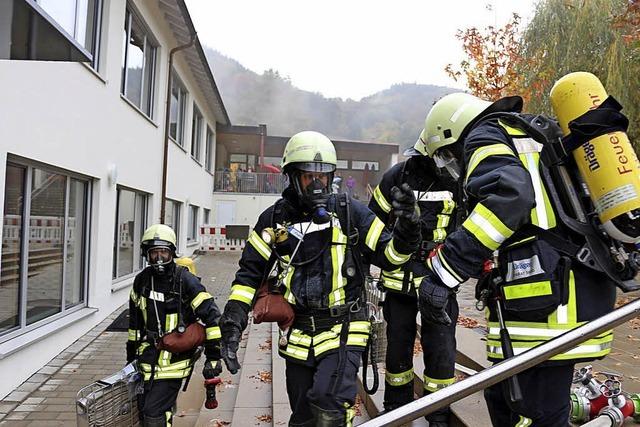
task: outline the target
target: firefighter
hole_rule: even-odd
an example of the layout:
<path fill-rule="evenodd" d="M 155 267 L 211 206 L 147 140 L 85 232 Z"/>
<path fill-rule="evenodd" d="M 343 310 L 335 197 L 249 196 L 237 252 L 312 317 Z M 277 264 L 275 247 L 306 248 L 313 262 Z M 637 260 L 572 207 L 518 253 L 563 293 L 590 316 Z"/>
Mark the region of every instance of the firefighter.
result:
<path fill-rule="evenodd" d="M 414 253 L 410 261 L 399 268 L 381 272 L 381 279 L 386 295 L 383 307 L 384 316 L 387 323 L 387 345 L 385 371 L 384 410 L 389 411 L 412 401 L 414 396 L 413 379 L 413 354 L 417 328 L 416 317 L 418 310 L 417 289 L 426 271 L 426 255 L 438 244 L 443 242 L 447 232 L 453 225 L 455 203 L 453 197 L 456 187 L 455 182 L 445 174 L 441 174 L 432 159 L 428 157 L 422 142 L 418 140 L 415 145 L 403 154 L 410 157 L 405 161 L 397 164 L 387 171 L 374 191 L 369 207 L 385 224 L 392 227 L 395 221 L 390 201 L 392 188 L 406 182 L 414 191 L 421 213 L 421 230 L 422 240 L 419 250 Z M 452 321 L 450 325 L 422 321 L 420 335 L 424 359 L 423 388 L 425 396 L 453 383 L 455 379 L 454 371 L 456 347 L 455 332 L 455 322 L 458 316 L 458 305 L 454 294 L 450 294 L 445 308 Z M 448 426 L 449 409 L 445 408 L 426 416 L 430 426 Z"/>
<path fill-rule="evenodd" d="M 392 191 L 391 201 L 397 221 L 391 233 L 385 230 L 384 224 L 364 205 L 345 194 L 332 194 L 330 187 L 337 162 L 335 148 L 327 137 L 317 132 L 305 131 L 292 136 L 286 144 L 282 161 L 283 172 L 289 177 L 289 185 L 283 192 L 281 199 L 261 214 L 244 250 L 221 321 L 223 341 L 222 354 L 230 372 L 235 373 L 239 368 L 236 353 L 257 289 L 274 264 L 284 298 L 293 306 L 295 317 L 292 327 L 280 333 L 279 354 L 286 359 L 286 386 L 292 413 L 289 426 L 351 426 L 357 389 L 357 371 L 369 336 L 370 328 L 362 298 L 364 279 L 361 257 L 390 271 L 406 262 L 419 243 L 419 214 L 412 190 L 406 184 Z M 275 228 L 278 239 L 269 238 Z"/>
<path fill-rule="evenodd" d="M 521 97 L 507 97 L 491 103 L 464 93 L 455 93 L 444 97 L 434 105 L 426 119 L 423 139 L 424 149 L 438 165 L 460 180 L 466 199 L 461 201 L 469 214 L 464 221 L 428 259 L 429 272 L 422 281 L 419 292 L 419 302 L 423 317 L 445 324 L 452 322 L 445 309 L 450 294 L 468 278 L 480 278 L 486 261 L 493 261 L 490 280 L 480 280 L 480 291 L 499 296 L 500 300 L 488 299 L 488 333 L 486 340 L 488 358 L 495 363 L 503 360 L 497 312 L 500 307 L 510 334 L 515 355 L 611 311 L 615 300 L 615 289 L 611 281 L 602 273 L 589 269 L 577 259 L 568 256 L 561 250 L 569 235 L 560 223 L 545 184 L 541 179 L 540 144 L 528 136 L 521 121 L 511 120 L 522 107 Z M 493 425 L 498 426 L 566 426 L 570 410 L 569 399 L 574 364 L 603 357 L 609 353 L 613 337 L 609 331 L 518 375 L 523 398 L 517 404 L 510 401 L 508 381 L 485 389 L 485 396 Z M 518 116 L 526 119 L 534 117 L 523 114 Z"/>
<path fill-rule="evenodd" d="M 193 368 L 196 347 L 176 354 L 158 348 L 162 339 L 166 334 L 182 332 L 199 320 L 205 325 L 204 351 L 206 359 L 203 375 L 207 378 L 220 373 L 220 329 L 218 325 L 220 312 L 213 298 L 196 277 L 185 268 L 176 265 L 176 234 L 168 225 L 156 224 L 147 228 L 142 237 L 141 250 L 149 265 L 135 277 L 129 303 L 130 316 L 129 327 L 129 336 L 126 346 L 128 363 L 137 360 L 139 369 L 144 377 L 144 394 L 138 397 L 138 405 L 144 426 L 170 426 L 178 393 L 184 378 L 190 377 Z"/>

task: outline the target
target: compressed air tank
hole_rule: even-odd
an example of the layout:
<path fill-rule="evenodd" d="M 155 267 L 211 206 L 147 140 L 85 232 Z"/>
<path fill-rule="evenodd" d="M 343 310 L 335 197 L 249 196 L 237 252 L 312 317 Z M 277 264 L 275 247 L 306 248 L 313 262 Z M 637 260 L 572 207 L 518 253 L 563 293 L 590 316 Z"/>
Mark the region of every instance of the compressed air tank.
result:
<path fill-rule="evenodd" d="M 640 164 L 636 154 L 625 132 L 615 131 L 589 140 L 573 151 L 573 157 L 583 180 L 589 191 L 591 199 L 605 231 L 613 238 L 622 242 L 635 243 L 640 242 Z M 595 75 L 585 72 L 574 72 L 564 76 L 555 83 L 550 93 L 551 103 L 564 135 L 569 134 L 569 122 L 589 111 L 598 107 L 608 96 L 604 86 Z"/>

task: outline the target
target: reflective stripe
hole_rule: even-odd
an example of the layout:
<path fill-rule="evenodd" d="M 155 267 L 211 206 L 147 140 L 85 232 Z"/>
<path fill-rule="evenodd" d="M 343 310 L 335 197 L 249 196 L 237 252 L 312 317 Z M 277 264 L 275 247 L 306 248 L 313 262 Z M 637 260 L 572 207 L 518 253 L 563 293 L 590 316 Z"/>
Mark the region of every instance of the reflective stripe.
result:
<path fill-rule="evenodd" d="M 141 335 L 139 330 L 132 329 L 128 329 L 128 340 L 131 341 L 136 341 L 140 339 Z"/>
<path fill-rule="evenodd" d="M 388 369 L 385 373 L 385 382 L 392 386 L 401 386 L 409 383 L 413 381 L 414 375 L 413 367 L 408 370 L 397 374 L 389 372 Z"/>
<path fill-rule="evenodd" d="M 213 298 L 212 295 L 207 292 L 201 292 L 196 295 L 196 296 L 191 302 L 191 306 L 194 311 L 200 306 L 203 301 Z"/>
<path fill-rule="evenodd" d="M 437 251 L 436 256 L 428 258 L 427 263 L 431 270 L 436 273 L 446 286 L 453 288 L 457 286 L 463 282 L 462 278 L 454 271 L 450 267 L 442 254 L 442 251 Z"/>
<path fill-rule="evenodd" d="M 453 194 L 449 191 L 443 190 L 445 191 L 426 191 L 422 192 L 414 189 L 414 196 L 418 202 L 431 202 L 438 201 L 449 202 L 453 202 Z"/>
<path fill-rule="evenodd" d="M 346 409 L 345 414 L 345 427 L 352 427 L 353 425 L 353 420 L 356 414 L 356 412 L 353 406 L 348 406 L 348 403 L 344 403 Z"/>
<path fill-rule="evenodd" d="M 257 252 L 266 260 L 270 259 L 271 254 L 271 250 L 267 243 L 253 230 L 250 234 L 248 241 Z"/>
<path fill-rule="evenodd" d="M 147 301 L 145 297 L 144 296 L 140 296 L 139 301 L 139 307 L 142 313 L 143 319 L 145 324 L 147 324 L 147 309 L 146 311 L 147 305 Z"/>
<path fill-rule="evenodd" d="M 423 375 L 423 386 L 426 391 L 433 392 L 443 389 L 455 382 L 455 378 L 440 379 L 432 378 L 426 375 Z"/>
<path fill-rule="evenodd" d="M 390 212 L 392 208 L 391 204 L 387 201 L 382 192 L 379 185 L 375 188 L 373 195 L 374 199 L 382 210 L 383 212 L 388 213 Z"/>
<path fill-rule="evenodd" d="M 171 313 L 166 315 L 165 320 L 165 332 L 168 333 L 172 332 L 178 325 L 178 313 Z M 171 365 L 171 361 L 172 353 L 166 350 L 162 350 L 159 354 L 158 361 L 158 365 L 166 367 Z"/>
<path fill-rule="evenodd" d="M 479 202 L 474 208 L 472 212 L 462 225 L 466 229 L 482 243 L 486 247 L 491 250 L 495 250 L 508 238 L 513 234 L 513 231 L 503 224 L 501 220 L 492 212 Z"/>
<path fill-rule="evenodd" d="M 252 304 L 256 289 L 249 286 L 240 285 L 235 283 L 232 287 L 230 297 L 229 295 L 229 300 L 234 300 L 242 302 L 251 306 Z"/>
<path fill-rule="evenodd" d="M 320 224 L 315 223 L 310 221 L 292 224 L 289 227 L 289 231 L 294 230 L 293 235 L 296 236 L 298 231 L 298 235 L 302 235 L 305 233 L 307 234 L 324 230 L 331 227 L 339 227 L 339 221 L 336 217 L 332 217 L 332 221 Z"/>
<path fill-rule="evenodd" d="M 515 127 L 511 127 L 501 120 L 499 120 L 499 125 L 503 127 L 507 132 L 510 136 L 523 136 L 527 134 L 524 131 L 520 129 Z"/>
<path fill-rule="evenodd" d="M 397 251 L 394 246 L 394 242 L 395 238 L 389 241 L 384 251 L 385 257 L 391 264 L 395 265 L 399 265 L 404 263 L 409 260 L 411 254 L 402 254 Z"/>
<path fill-rule="evenodd" d="M 304 334 L 301 330 L 293 329 L 288 339 L 290 343 L 295 345 L 299 345 L 309 348 L 313 339 L 308 335 Z"/>
<path fill-rule="evenodd" d="M 171 411 L 167 411 L 165 412 L 166 422 L 166 427 L 171 427 L 172 425 L 172 421 L 171 423 L 173 413 Z"/>
<path fill-rule="evenodd" d="M 166 366 L 162 366 L 156 365 L 154 375 L 154 379 L 178 379 L 186 377 L 190 372 L 190 361 L 189 359 Z M 150 364 L 140 363 L 140 369 L 144 375 L 144 381 L 150 381 L 152 368 Z"/>
<path fill-rule="evenodd" d="M 550 360 L 568 360 L 580 358 L 602 357 L 610 352 L 613 339 L 613 333 L 601 338 L 591 339 L 568 351 L 552 357 Z M 547 341 L 512 341 L 514 354 L 518 355 Z M 491 339 L 487 338 L 487 352 L 489 357 L 500 359 L 503 358 L 501 344 L 498 339 Z"/>
<path fill-rule="evenodd" d="M 206 340 L 210 340 L 219 339 L 221 338 L 221 331 L 219 326 L 213 326 L 215 327 L 210 327 L 205 329 L 206 333 Z"/>
<path fill-rule="evenodd" d="M 549 281 L 543 281 L 537 282 L 515 285 L 503 286 L 504 295 L 506 300 L 510 300 L 522 298 L 534 297 L 548 295 L 552 295 L 551 282 Z"/>
<path fill-rule="evenodd" d="M 342 267 L 344 263 L 345 253 L 347 241 L 347 237 L 342 233 L 340 229 L 334 227 L 332 230 L 332 243 L 330 253 L 332 265 L 332 288 L 331 292 L 328 296 L 329 300 L 329 306 L 341 305 L 345 303 L 345 293 L 344 289 L 347 284 L 346 278 L 342 276 Z"/>
<path fill-rule="evenodd" d="M 383 222 L 379 218 L 375 217 L 367 233 L 365 241 L 366 245 L 373 251 L 376 251 L 377 244 L 381 234 L 385 227 Z"/>
<path fill-rule="evenodd" d="M 537 161 L 532 153 L 527 153 L 520 156 L 521 160 L 530 174 L 533 186 L 536 204 L 532 211 L 532 215 L 535 216 L 535 224 L 544 229 L 549 229 L 549 223 L 544 198 L 541 178 L 539 174 Z"/>
<path fill-rule="evenodd" d="M 573 270 L 570 270 L 569 281 L 569 297 L 566 305 L 561 305 L 549 316 L 548 321 L 549 324 L 554 325 L 577 324 L 577 308 L 576 295 L 575 280 Z"/>
<path fill-rule="evenodd" d="M 138 306 L 138 298 L 139 298 L 137 293 L 135 292 L 133 288 L 132 288 L 130 292 L 130 298 L 134 303 L 134 305 Z"/>
<path fill-rule="evenodd" d="M 533 422 L 532 419 L 520 415 L 519 421 L 515 425 L 515 427 L 526 427 L 531 426 Z"/>
<path fill-rule="evenodd" d="M 352 332 L 358 332 L 367 334 L 370 332 L 371 326 L 370 322 L 368 321 L 351 321 L 349 325 L 349 331 Z"/>
<path fill-rule="evenodd" d="M 493 144 L 486 146 L 480 147 L 476 149 L 470 159 L 465 179 L 465 182 L 472 173 L 475 168 L 485 159 L 490 156 L 501 155 L 506 155 L 515 156 L 511 148 L 504 144 Z"/>
<path fill-rule="evenodd" d="M 451 200 L 444 200 L 443 203 L 443 208 L 442 213 L 444 214 L 448 214 L 450 215 L 453 211 L 456 205 L 455 201 Z"/>
<path fill-rule="evenodd" d="M 304 348 L 298 347 L 290 343 L 284 348 L 279 350 L 281 353 L 300 360 L 306 360 L 309 354 L 309 350 Z"/>
<path fill-rule="evenodd" d="M 137 352 L 138 355 L 142 355 L 142 354 L 146 348 L 150 346 L 150 343 L 148 342 L 144 342 L 138 347 Z"/>

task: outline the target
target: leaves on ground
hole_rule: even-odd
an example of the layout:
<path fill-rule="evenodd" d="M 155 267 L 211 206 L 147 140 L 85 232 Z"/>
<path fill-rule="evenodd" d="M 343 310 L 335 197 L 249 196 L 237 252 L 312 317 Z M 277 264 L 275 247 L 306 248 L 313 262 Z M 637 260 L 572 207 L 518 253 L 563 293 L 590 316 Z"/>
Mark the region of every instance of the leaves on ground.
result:
<path fill-rule="evenodd" d="M 271 351 L 272 347 L 272 340 L 273 339 L 269 338 L 262 344 L 258 344 L 259 349 L 262 351 Z"/>
<path fill-rule="evenodd" d="M 271 383 L 272 381 L 272 374 L 270 371 L 263 370 L 259 371 L 258 371 L 257 375 L 253 375 L 248 378 L 256 379 L 264 383 Z"/>

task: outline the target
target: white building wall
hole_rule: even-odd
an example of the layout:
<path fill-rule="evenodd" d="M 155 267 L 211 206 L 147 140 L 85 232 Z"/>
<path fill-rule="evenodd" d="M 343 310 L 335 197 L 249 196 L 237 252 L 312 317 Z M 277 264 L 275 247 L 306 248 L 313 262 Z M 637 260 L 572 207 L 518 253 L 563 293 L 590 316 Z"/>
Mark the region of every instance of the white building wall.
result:
<path fill-rule="evenodd" d="M 212 225 L 222 226 L 229 225 L 248 225 L 253 227 L 257 221 L 260 214 L 265 210 L 276 202 L 282 196 L 279 194 L 239 194 L 215 193 L 213 210 L 211 216 Z M 217 224 L 215 219 L 221 216 L 231 220 L 223 224 Z M 220 216 L 220 209 L 231 209 L 230 215 L 228 211 Z"/>
<path fill-rule="evenodd" d="M 164 125 L 169 51 L 175 44 L 172 34 L 156 2 L 137 0 L 133 2 L 160 45 L 156 62 L 155 97 L 153 119 L 148 119 L 120 95 L 123 27 L 126 1 L 105 0 L 101 44 L 101 64 L 98 73 L 81 64 L 60 62 L 0 61 L 0 81 L 4 82 L 0 108 L 0 216 L 3 208 L 6 165 L 8 154 L 22 157 L 91 177 L 93 185 L 90 219 L 90 245 L 88 299 L 87 308 L 11 340 L 0 343 L 0 372 L 4 373 L 0 388 L 0 398 L 7 394 L 52 358 L 127 301 L 132 278 L 114 283 L 112 279 L 113 245 L 116 203 L 116 185 L 109 182 L 109 174 L 114 164 L 117 171 L 117 184 L 150 194 L 147 224 L 158 222 L 160 214 Z M 167 197 L 200 206 L 199 223 L 202 219 L 202 208 L 212 209 L 213 176 L 190 157 L 191 113 L 186 118 L 185 150 L 170 142 Z M 178 52 L 176 68 L 189 93 L 188 110 L 190 113 L 195 98 L 207 124 L 215 131 L 216 119 L 208 109 L 185 63 Z M 189 256 L 198 245 L 186 246 L 187 203 L 181 213 L 180 248 Z M 206 134 L 203 130 L 203 155 Z"/>

